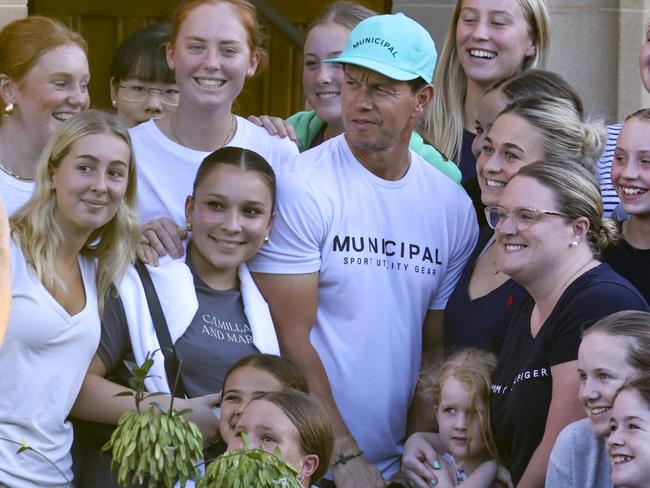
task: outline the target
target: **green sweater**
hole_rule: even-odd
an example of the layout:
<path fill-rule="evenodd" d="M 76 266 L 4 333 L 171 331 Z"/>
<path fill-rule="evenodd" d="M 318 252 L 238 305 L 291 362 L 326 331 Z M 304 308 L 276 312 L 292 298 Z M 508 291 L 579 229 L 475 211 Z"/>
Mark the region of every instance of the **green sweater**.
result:
<path fill-rule="evenodd" d="M 411 136 L 409 144 L 409 148 L 418 154 L 429 163 L 458 184 L 461 180 L 461 172 L 454 162 L 446 159 L 432 146 L 425 143 L 422 137 L 414 131 Z M 297 136 L 297 144 L 300 152 L 307 150 L 318 133 L 325 127 L 326 123 L 318 117 L 314 111 L 303 111 L 290 116 L 287 120 L 293 127 Z"/>

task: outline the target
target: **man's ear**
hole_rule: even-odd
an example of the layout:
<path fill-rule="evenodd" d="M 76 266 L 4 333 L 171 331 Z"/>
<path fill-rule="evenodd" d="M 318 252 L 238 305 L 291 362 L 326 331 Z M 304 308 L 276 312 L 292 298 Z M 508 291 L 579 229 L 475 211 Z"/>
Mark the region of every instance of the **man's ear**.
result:
<path fill-rule="evenodd" d="M 433 98 L 434 88 L 432 84 L 427 84 L 419 90 L 416 94 L 416 98 L 417 104 L 414 111 L 415 118 L 419 118 L 423 115 L 426 108 Z"/>

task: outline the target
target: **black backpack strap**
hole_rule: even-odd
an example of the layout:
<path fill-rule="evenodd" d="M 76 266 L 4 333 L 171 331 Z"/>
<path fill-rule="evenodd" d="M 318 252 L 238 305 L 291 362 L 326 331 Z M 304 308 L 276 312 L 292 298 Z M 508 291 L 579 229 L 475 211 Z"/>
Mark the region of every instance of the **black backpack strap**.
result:
<path fill-rule="evenodd" d="M 144 263 L 137 260 L 135 266 L 142 282 L 147 302 L 157 336 L 164 358 L 164 362 L 168 385 L 171 391 L 174 387 L 175 380 L 179 369 L 179 364 L 174 345 L 172 343 L 166 319 L 163 313 L 159 299 L 149 273 Z M 173 395 L 179 397 L 186 397 L 186 391 L 181 377 L 179 377 L 178 383 Z"/>

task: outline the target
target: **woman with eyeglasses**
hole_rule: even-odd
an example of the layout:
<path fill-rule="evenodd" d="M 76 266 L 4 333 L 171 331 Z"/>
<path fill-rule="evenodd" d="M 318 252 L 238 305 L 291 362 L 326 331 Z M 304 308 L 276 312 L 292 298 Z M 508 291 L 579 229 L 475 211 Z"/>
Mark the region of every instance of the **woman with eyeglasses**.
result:
<path fill-rule="evenodd" d="M 601 125 L 584 123 L 574 103 L 567 99 L 529 98 L 516 101 L 505 108 L 495 120 L 484 139 L 477 163 L 477 171 L 482 203 L 487 206 L 498 205 L 506 185 L 519 169 L 526 165 L 539 160 L 569 162 L 591 167 L 601 153 L 606 135 Z M 477 246 L 447 304 L 445 318 L 445 349 L 447 353 L 468 347 L 476 347 L 486 349 L 498 355 L 504 340 L 507 327 L 515 308 L 527 295 L 526 291 L 495 266 L 496 252 L 494 233 L 490 227 L 484 227 L 481 232 Z M 498 91 L 488 96 L 504 97 Z"/>
<path fill-rule="evenodd" d="M 591 167 L 602 151 L 605 134 L 601 125 L 584 123 L 574 100 L 555 98 L 524 98 L 508 105 L 494 120 L 484 138 L 477 162 L 477 171 L 482 203 L 488 207 L 499 205 L 507 184 L 520 169 L 538 160 L 578 164 Z M 497 248 L 493 227 L 482 227 L 477 245 L 448 301 L 445 312 L 445 350 L 447 354 L 469 347 L 485 349 L 499 355 L 505 340 L 508 327 L 517 309 L 529 296 L 527 289 L 496 266 Z M 403 475 L 419 488 L 437 476 L 430 463 L 436 459 L 434 433 L 416 433 L 407 440 L 403 454 L 402 465 Z M 485 95 L 484 99 L 496 98 L 500 104 L 507 95 L 495 90 Z"/>
<path fill-rule="evenodd" d="M 564 426 L 584 416 L 585 412 L 578 398 L 577 354 L 582 332 L 602 318 L 622 310 L 649 311 L 648 305 L 633 285 L 597 259 L 605 248 L 617 239 L 618 233 L 615 223 L 603 217 L 603 205 L 596 176 L 578 164 L 562 162 L 537 162 L 522 167 L 506 186 L 497 206 L 487 206 L 486 216 L 496 235 L 496 268 L 524 287 L 529 294 L 518 306 L 509 325 L 493 381 L 491 403 L 491 421 L 496 443 L 516 485 L 530 487 L 543 486 L 550 452 L 557 436 Z"/>
<path fill-rule="evenodd" d="M 110 79 L 111 103 L 118 113 L 124 117 L 131 128 L 152 118 L 159 118 L 174 111 L 179 102 L 179 92 L 175 82 L 174 72 L 168 67 L 166 57 L 166 46 L 170 37 L 171 27 L 167 24 L 153 24 L 137 31 L 125 39 L 120 45 L 111 64 Z"/>

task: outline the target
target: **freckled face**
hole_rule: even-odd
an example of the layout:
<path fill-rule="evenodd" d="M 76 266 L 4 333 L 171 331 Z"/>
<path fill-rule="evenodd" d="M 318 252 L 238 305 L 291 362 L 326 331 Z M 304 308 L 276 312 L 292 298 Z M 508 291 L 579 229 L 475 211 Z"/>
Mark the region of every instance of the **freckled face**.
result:
<path fill-rule="evenodd" d="M 235 98 L 240 94 L 247 76 L 251 76 L 255 73 L 259 59 L 259 55 L 250 51 L 247 32 L 234 6 L 226 1 L 215 4 L 203 4 L 191 10 L 182 24 L 175 44 L 168 48 L 167 55 L 170 68 L 175 70 L 176 82 L 180 91 L 181 103 L 189 103 L 202 109 L 209 108 L 217 108 L 224 105 L 231 106 Z"/>

